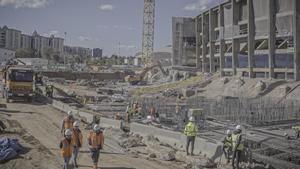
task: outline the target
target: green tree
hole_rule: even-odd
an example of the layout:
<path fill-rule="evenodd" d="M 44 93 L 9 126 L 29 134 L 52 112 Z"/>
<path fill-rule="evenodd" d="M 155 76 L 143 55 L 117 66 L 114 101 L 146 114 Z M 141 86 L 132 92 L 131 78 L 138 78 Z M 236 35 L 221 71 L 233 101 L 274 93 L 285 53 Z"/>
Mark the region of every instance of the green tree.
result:
<path fill-rule="evenodd" d="M 30 49 L 25 49 L 21 48 L 16 50 L 16 55 L 15 53 L 16 58 L 30 58 L 35 57 L 34 51 Z"/>

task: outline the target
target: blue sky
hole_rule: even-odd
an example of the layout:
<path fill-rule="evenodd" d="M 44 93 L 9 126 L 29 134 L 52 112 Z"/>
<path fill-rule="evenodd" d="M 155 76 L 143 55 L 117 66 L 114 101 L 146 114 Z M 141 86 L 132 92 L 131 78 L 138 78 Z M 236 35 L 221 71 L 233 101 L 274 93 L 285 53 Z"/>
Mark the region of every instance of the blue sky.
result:
<path fill-rule="evenodd" d="M 66 45 L 87 47 L 92 48 L 99 47 L 104 49 L 104 54 L 109 55 L 118 52 L 118 45 L 120 41 L 121 47 L 121 55 L 133 55 L 139 50 L 141 50 L 143 6 L 143 0 L 0 0 L 0 26 L 6 25 L 9 27 L 21 30 L 23 33 L 30 34 L 35 30 L 42 35 L 46 35 L 53 34 L 64 38 L 64 32 L 67 32 L 67 38 Z M 156 0 L 155 46 L 155 48 L 159 48 L 171 44 L 171 16 L 196 16 L 203 10 L 214 4 L 219 3 L 220 0 Z"/>

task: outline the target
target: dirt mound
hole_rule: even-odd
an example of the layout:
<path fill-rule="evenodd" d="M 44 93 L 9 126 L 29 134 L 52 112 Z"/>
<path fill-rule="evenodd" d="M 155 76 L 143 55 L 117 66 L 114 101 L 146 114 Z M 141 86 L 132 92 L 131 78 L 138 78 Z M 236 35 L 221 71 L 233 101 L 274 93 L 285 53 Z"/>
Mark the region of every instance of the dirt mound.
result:
<path fill-rule="evenodd" d="M 59 161 L 55 160 L 57 159 L 53 153 L 47 148 L 40 143 L 36 138 L 31 135 L 25 130 L 22 127 L 17 121 L 13 120 L 6 119 L 4 116 L 0 116 L 0 117 L 2 121 L 7 127 L 0 136 L 10 137 L 8 138 L 18 139 L 20 144 L 24 147 L 23 151 L 21 151 L 19 156 L 16 158 L 5 162 L 0 164 L 0 168 L 3 169 L 7 169 L 36 168 L 36 169 L 41 168 L 54 168 L 52 169 L 60 168 Z"/>

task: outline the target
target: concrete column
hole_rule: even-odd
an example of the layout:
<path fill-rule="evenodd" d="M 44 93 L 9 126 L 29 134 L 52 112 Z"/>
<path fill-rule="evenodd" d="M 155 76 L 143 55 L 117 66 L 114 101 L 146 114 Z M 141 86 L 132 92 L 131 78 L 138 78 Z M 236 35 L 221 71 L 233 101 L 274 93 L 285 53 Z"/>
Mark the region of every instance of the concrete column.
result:
<path fill-rule="evenodd" d="M 213 22 L 214 17 L 213 10 L 210 10 L 209 13 L 209 36 L 210 42 L 209 40 L 210 46 L 210 50 L 209 52 L 210 56 L 209 60 L 210 70 L 211 73 L 215 72 L 215 55 L 214 57 L 215 53 L 215 34 Z"/>
<path fill-rule="evenodd" d="M 268 0 L 269 4 L 269 13 L 268 18 L 269 16 L 268 23 L 268 30 L 269 37 L 268 41 L 269 51 L 269 78 L 275 78 L 274 69 L 275 51 L 276 33 L 275 31 L 276 25 L 275 21 L 276 17 L 275 4 L 275 0 Z"/>
<path fill-rule="evenodd" d="M 249 77 L 252 78 L 254 77 L 253 70 L 253 59 L 255 47 L 255 22 L 254 13 L 253 4 L 253 0 L 248 0 L 248 63 L 249 73 Z"/>
<path fill-rule="evenodd" d="M 220 75 L 221 77 L 224 76 L 225 61 L 225 41 L 226 40 L 222 39 L 220 41 Z"/>
<path fill-rule="evenodd" d="M 294 26 L 293 30 L 294 42 L 294 77 L 296 81 L 299 81 L 300 79 L 300 71 L 299 73 L 300 65 L 300 1 L 298 0 L 294 0 L 295 5 L 294 6 Z"/>
<path fill-rule="evenodd" d="M 220 52 L 220 75 L 221 77 L 224 76 L 225 60 L 225 48 L 224 31 L 224 8 L 221 4 L 219 7 L 219 23 L 220 31 L 219 29 L 220 33 L 219 31 L 220 37 L 220 48 L 219 46 Z"/>
<path fill-rule="evenodd" d="M 233 38 L 240 33 L 236 32 L 238 31 L 238 27 L 239 11 L 239 6 L 237 2 L 238 1 L 233 0 L 231 1 L 232 5 L 233 14 L 232 18 L 233 22 L 232 28 L 233 32 L 232 33 L 233 37 L 232 42 L 232 65 L 233 75 L 235 75 L 237 74 L 238 56 L 240 46 L 239 44 L 239 40 Z"/>
<path fill-rule="evenodd" d="M 240 44 L 239 39 L 233 39 L 232 42 L 232 63 L 233 75 L 237 75 L 238 59 L 238 55 L 240 47 Z"/>
<path fill-rule="evenodd" d="M 207 51 L 207 42 L 208 38 L 207 35 L 208 37 L 206 26 L 207 28 L 207 24 L 208 24 L 205 18 L 205 14 L 202 14 L 202 70 L 203 68 L 202 72 L 208 72 L 207 67 L 208 69 L 208 63 L 206 55 Z"/>
<path fill-rule="evenodd" d="M 197 30 L 199 30 L 199 26 L 203 26 L 198 24 L 200 24 L 199 21 L 200 18 L 198 17 L 196 17 L 195 25 L 196 29 L 196 68 L 200 70 L 201 66 L 200 63 L 200 54 L 201 56 L 200 51 L 200 46 L 201 42 L 200 44 L 201 39 L 200 38 L 200 33 L 202 33 Z"/>

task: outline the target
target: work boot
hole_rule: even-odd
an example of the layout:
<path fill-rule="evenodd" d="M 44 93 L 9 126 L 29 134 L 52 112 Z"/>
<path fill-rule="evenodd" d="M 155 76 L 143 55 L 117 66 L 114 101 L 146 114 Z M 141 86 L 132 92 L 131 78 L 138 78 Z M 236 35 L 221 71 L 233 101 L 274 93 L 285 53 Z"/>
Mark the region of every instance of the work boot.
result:
<path fill-rule="evenodd" d="M 191 155 L 189 154 L 191 153 L 187 152 L 187 156 Z"/>
<path fill-rule="evenodd" d="M 191 153 L 191 156 L 194 156 L 194 153 Z"/>

